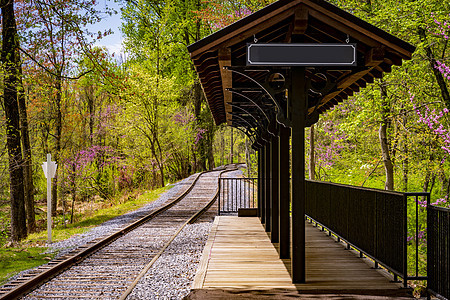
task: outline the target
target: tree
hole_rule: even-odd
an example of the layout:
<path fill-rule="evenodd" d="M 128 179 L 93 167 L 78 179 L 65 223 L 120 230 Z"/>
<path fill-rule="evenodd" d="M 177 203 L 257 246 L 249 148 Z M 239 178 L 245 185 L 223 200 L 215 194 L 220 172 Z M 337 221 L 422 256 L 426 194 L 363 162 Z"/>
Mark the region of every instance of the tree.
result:
<path fill-rule="evenodd" d="M 10 191 L 11 215 L 11 237 L 13 241 L 18 241 L 26 237 L 27 235 L 23 178 L 23 168 L 22 151 L 20 135 L 20 127 L 19 122 L 20 118 L 19 111 L 17 86 L 19 79 L 19 68 L 17 56 L 18 38 L 13 0 L 0 1 L 2 12 L 2 49 L 1 58 L 5 74 L 3 81 L 3 97 L 6 121 L 6 127 L 7 143 L 9 163 Z"/>
<path fill-rule="evenodd" d="M 84 29 L 86 25 L 95 23 L 100 20 L 99 13 L 95 8 L 96 1 L 78 0 L 32 0 L 30 8 L 32 12 L 28 30 L 24 34 L 26 44 L 22 51 L 26 56 L 34 62 L 35 66 L 40 68 L 49 74 L 52 80 L 51 85 L 54 91 L 51 98 L 54 124 L 53 132 L 49 133 L 54 138 L 53 156 L 56 162 L 59 162 L 63 145 L 62 140 L 64 123 L 62 110 L 63 100 L 63 90 L 66 80 L 78 79 L 87 73 L 75 74 L 74 62 L 79 57 L 78 53 L 88 53 L 92 42 L 87 39 L 91 34 Z M 58 187 L 59 169 L 52 184 L 52 212 L 55 216 L 58 196 L 57 191 Z"/>

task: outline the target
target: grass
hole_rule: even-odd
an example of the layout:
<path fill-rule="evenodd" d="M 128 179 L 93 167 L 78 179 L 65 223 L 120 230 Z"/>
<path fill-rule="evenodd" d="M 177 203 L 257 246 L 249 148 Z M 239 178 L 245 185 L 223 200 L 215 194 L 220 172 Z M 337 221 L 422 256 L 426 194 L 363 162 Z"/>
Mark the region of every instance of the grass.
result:
<path fill-rule="evenodd" d="M 81 234 L 98 225 L 113 218 L 137 209 L 155 200 L 164 192 L 171 188 L 169 187 L 160 188 L 152 191 L 148 191 L 135 198 L 129 197 L 127 201 L 107 208 L 98 209 L 93 212 L 91 211 L 85 211 L 82 213 L 77 213 L 75 216 L 76 221 L 72 224 L 67 224 L 65 228 L 61 221 L 62 216 L 59 216 L 59 221 L 53 220 L 61 224 L 52 229 L 52 241 L 58 241 L 66 239 L 76 234 Z M 40 232 L 31 234 L 28 237 L 24 242 L 42 244 L 47 240 L 47 233 L 45 230 Z"/>
<path fill-rule="evenodd" d="M 126 201 L 122 203 L 118 200 L 116 205 L 101 209 L 96 209 L 95 212 L 86 210 L 76 215 L 76 222 L 69 224 L 64 228 L 63 222 L 52 229 L 52 242 L 64 240 L 77 234 L 81 234 L 98 225 L 108 220 L 139 208 L 150 202 L 156 200 L 164 192 L 172 187 L 168 186 L 166 187 L 146 192 L 136 197 L 128 197 Z M 47 249 L 44 245 L 46 244 L 47 236 L 47 231 L 43 230 L 29 235 L 28 238 L 13 247 L 0 247 L 0 285 L 6 282 L 12 276 L 20 272 L 46 263 L 56 255 L 43 254 Z M 58 217 L 55 219 L 60 219 L 63 217 Z M 55 224 L 59 223 L 54 220 Z"/>
<path fill-rule="evenodd" d="M 0 249 L 0 285 L 4 283 L 12 276 L 23 270 L 25 270 L 39 266 L 48 262 L 55 255 L 43 254 L 43 247 L 29 247 L 25 248 L 19 247 L 11 247 L 9 248 L 4 248 Z"/>

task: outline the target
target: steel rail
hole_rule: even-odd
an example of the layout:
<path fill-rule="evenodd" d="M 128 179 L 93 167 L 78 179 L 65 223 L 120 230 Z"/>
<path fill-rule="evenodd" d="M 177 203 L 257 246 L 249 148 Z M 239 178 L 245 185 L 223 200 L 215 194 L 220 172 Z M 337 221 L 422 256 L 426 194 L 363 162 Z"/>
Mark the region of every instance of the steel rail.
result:
<path fill-rule="evenodd" d="M 33 277 L 20 284 L 4 294 L 0 295 L 0 300 L 15 299 L 29 292 L 36 287 L 46 282 L 75 264 L 79 262 L 100 249 L 108 245 L 120 237 L 126 234 L 152 219 L 163 212 L 167 210 L 182 200 L 194 187 L 200 177 L 204 174 L 221 170 L 217 170 L 204 171 L 198 174 L 190 186 L 178 197 L 169 203 L 159 208 L 122 229 L 117 231 L 114 233 L 87 247 L 81 247 L 82 250 L 65 259 L 52 267 L 37 274 Z M 238 164 L 234 164 L 234 169 L 230 170 L 224 170 L 221 174 L 225 171 L 232 171 L 237 169 Z"/>

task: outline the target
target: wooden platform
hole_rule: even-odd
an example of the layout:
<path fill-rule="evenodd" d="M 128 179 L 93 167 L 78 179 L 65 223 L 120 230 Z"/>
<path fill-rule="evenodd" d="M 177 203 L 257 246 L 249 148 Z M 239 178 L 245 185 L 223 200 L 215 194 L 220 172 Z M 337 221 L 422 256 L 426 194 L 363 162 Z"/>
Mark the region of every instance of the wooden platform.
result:
<path fill-rule="evenodd" d="M 226 216 L 218 216 L 215 221 L 203 253 L 202 259 L 193 284 L 193 289 L 231 289 L 254 290 L 272 290 L 297 291 L 309 293 L 353 293 L 370 295 L 374 294 L 383 295 L 396 294 L 399 290 L 402 295 L 406 294 L 399 283 L 393 283 L 383 275 L 383 271 L 374 269 L 366 262 L 351 251 L 345 249 L 345 247 L 308 223 L 306 227 L 306 283 L 295 285 L 291 283 L 289 260 L 280 260 L 275 246 L 271 243 L 269 238 L 258 218 L 242 218 Z"/>

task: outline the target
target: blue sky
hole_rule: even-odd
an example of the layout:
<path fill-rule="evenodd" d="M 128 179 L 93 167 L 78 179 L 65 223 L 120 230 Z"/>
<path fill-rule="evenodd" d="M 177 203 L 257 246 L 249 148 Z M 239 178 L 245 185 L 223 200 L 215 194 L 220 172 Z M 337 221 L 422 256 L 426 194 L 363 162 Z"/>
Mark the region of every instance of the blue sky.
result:
<path fill-rule="evenodd" d="M 123 38 L 119 28 L 121 24 L 120 9 L 120 5 L 112 0 L 98 0 L 97 9 L 101 11 L 105 11 L 105 8 L 112 8 L 119 12 L 118 14 L 110 16 L 106 15 L 101 22 L 91 26 L 90 25 L 88 29 L 93 32 L 104 31 L 111 28 L 114 33 L 94 43 L 99 46 L 104 46 L 108 48 L 110 54 L 114 53 L 118 56 L 121 51 L 121 46 Z"/>

